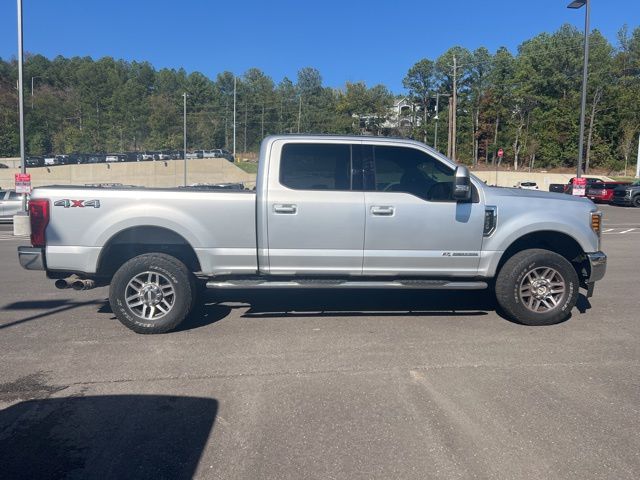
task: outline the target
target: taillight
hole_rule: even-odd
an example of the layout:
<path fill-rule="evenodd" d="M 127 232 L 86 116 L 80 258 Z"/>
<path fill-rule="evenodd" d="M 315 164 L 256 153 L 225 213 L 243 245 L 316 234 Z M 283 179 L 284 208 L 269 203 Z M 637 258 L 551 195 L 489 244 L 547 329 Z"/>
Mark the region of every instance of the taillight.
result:
<path fill-rule="evenodd" d="M 46 228 L 49 222 L 49 199 L 31 199 L 29 202 L 29 212 L 31 227 L 31 242 L 33 247 L 45 247 L 46 243 L 46 238 L 45 234 Z"/>

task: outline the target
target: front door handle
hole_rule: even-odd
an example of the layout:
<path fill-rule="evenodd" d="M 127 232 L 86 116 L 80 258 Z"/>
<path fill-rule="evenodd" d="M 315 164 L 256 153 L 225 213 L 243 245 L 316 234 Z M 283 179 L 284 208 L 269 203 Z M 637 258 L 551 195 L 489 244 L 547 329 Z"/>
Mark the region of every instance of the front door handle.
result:
<path fill-rule="evenodd" d="M 372 215 L 381 216 L 393 216 L 394 212 L 394 207 L 392 206 L 373 206 L 372 205 L 371 210 Z"/>
<path fill-rule="evenodd" d="M 275 204 L 273 207 L 274 212 L 278 214 L 296 214 L 297 212 L 297 206 L 294 204 Z"/>

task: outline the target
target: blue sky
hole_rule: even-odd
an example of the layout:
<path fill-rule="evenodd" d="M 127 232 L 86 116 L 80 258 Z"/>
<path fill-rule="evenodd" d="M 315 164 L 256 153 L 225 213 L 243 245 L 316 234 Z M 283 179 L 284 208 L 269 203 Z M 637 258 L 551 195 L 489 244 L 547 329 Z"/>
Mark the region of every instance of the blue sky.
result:
<path fill-rule="evenodd" d="M 301 67 L 312 66 L 320 70 L 325 85 L 340 87 L 347 81 L 364 81 L 370 86 L 381 82 L 397 93 L 402 91 L 401 81 L 407 70 L 422 57 L 435 58 L 449 47 L 458 44 L 471 49 L 484 45 L 493 52 L 502 44 L 514 51 L 521 42 L 543 31 L 552 32 L 565 22 L 583 29 L 584 11 L 566 9 L 569 0 L 508 1 L 504 0 L 459 0 L 349 1 L 323 0 L 319 2 L 250 0 L 241 2 L 194 0 L 169 1 L 157 0 L 24 0 L 24 33 L 25 51 L 49 56 L 109 56 L 131 60 L 148 60 L 156 67 L 183 67 L 188 71 L 199 71 L 213 78 L 217 73 L 228 70 L 240 75 L 252 66 L 260 68 L 277 82 L 287 76 L 295 81 L 296 73 Z M 592 0 L 592 25 L 615 43 L 617 30 L 626 22 L 631 30 L 640 24 L 640 0 Z M 1 0 L 0 5 L 0 57 L 7 59 L 17 54 L 16 0 Z"/>

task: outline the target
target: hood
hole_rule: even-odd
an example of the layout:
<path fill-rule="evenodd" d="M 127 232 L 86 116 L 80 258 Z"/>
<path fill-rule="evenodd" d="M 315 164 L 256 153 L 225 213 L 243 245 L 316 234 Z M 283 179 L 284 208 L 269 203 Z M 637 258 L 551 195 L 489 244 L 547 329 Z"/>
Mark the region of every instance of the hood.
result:
<path fill-rule="evenodd" d="M 592 201 L 584 197 L 580 197 L 562 193 L 550 192 L 543 191 L 512 188 L 494 187 L 484 187 L 488 196 L 497 197 L 514 197 L 531 199 L 548 200 L 581 203 L 585 205 L 594 207 L 595 206 Z"/>

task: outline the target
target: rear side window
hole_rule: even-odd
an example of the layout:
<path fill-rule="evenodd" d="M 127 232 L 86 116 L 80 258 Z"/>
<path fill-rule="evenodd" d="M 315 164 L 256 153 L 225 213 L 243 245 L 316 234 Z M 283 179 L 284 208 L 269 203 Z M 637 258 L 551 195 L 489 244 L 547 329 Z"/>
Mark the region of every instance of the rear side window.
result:
<path fill-rule="evenodd" d="M 10 191 L 12 192 L 9 192 L 8 200 L 15 200 L 20 199 L 22 198 L 22 194 L 19 194 L 14 191 Z M 2 196 L 3 195 L 0 195 L 0 199 Z M 0 193 L 4 193 L 2 192 L 0 192 Z"/>
<path fill-rule="evenodd" d="M 299 190 L 350 190 L 351 156 L 351 146 L 347 144 L 300 144 L 293 143 L 283 145 L 280 168 L 280 183 L 289 188 Z"/>

